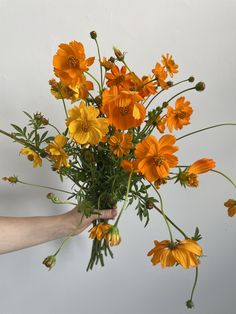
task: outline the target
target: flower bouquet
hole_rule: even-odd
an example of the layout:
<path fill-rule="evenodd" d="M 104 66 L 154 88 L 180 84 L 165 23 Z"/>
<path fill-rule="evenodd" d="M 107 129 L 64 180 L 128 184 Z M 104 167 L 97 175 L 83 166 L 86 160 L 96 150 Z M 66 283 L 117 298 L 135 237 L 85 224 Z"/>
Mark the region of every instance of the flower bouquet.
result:
<path fill-rule="evenodd" d="M 57 79 L 52 78 L 49 82 L 52 95 L 63 103 L 65 118 L 65 130 L 60 130 L 40 112 L 32 114 L 24 112 L 28 120 L 27 126 L 21 127 L 12 123 L 14 130 L 11 134 L 1 129 L 0 132 L 22 145 L 20 154 L 24 155 L 31 161 L 34 168 L 42 166 L 43 161 L 50 163 L 52 171 L 56 171 L 62 180 L 69 178 L 73 185 L 70 191 L 51 188 L 48 199 L 57 204 L 73 204 L 84 218 L 97 213 L 97 217 L 88 233 L 92 241 L 92 248 L 87 270 L 91 270 L 97 264 L 104 266 L 104 258 L 109 255 L 113 257 L 112 247 L 120 244 L 121 240 L 119 222 L 128 205 L 135 206 L 136 214 L 146 227 L 149 221 L 149 213 L 152 209 L 162 216 L 168 232 L 168 240 L 154 241 L 154 247 L 149 249 L 147 255 L 151 257 L 151 263 L 163 267 L 178 265 L 186 269 L 195 268 L 195 278 L 190 298 L 186 303 L 188 308 L 193 308 L 193 294 L 197 281 L 199 264 L 203 254 L 200 244 L 201 236 L 198 226 L 192 235 L 186 234 L 166 213 L 161 193 L 161 186 L 171 181 L 186 188 L 197 188 L 199 184 L 199 175 L 212 171 L 221 175 L 235 186 L 234 182 L 223 173 L 215 169 L 215 163 L 212 159 L 204 157 L 187 165 L 180 165 L 177 155 L 179 148 L 176 143 L 184 138 L 205 130 L 235 123 L 224 123 L 211 126 L 177 137 L 173 133 L 189 125 L 193 109 L 183 94 L 189 91 L 202 91 L 206 88 L 203 82 L 194 83 L 194 76 L 175 83 L 172 78 L 180 69 L 169 53 L 163 55 L 161 60 L 154 65 L 147 75 L 139 76 L 126 64 L 125 53 L 114 47 L 114 55 L 109 58 L 102 58 L 96 32 L 89 34 L 96 44 L 98 57 L 97 62 L 101 73 L 97 79 L 90 71 L 96 57 L 86 57 L 83 44 L 76 41 L 61 44 L 53 58 L 54 73 Z M 99 210 L 113 208 L 122 200 L 123 204 L 114 223 L 99 218 Z M 179 91 L 160 105 L 155 105 L 158 96 L 175 87 L 179 87 L 185 84 L 192 84 Z M 50 270 L 55 263 L 57 256 L 63 245 L 54 253 L 42 261 Z M 231 199 L 225 203 L 231 218 L 236 212 L 236 201 Z M 10 183 L 30 184 L 15 176 L 2 178 Z M 63 200 L 53 193 L 54 189 L 64 192 L 69 196 Z M 180 235 L 181 240 L 173 234 L 174 230 Z M 74 234 L 72 233 L 61 243 L 63 244 Z M 151 196 L 154 190 L 156 197 Z"/>

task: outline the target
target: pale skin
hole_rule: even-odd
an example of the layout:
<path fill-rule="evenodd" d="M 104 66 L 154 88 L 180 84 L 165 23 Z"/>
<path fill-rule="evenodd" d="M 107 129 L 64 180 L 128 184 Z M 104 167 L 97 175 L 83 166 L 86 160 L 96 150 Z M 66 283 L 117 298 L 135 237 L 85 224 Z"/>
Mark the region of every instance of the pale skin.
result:
<path fill-rule="evenodd" d="M 19 250 L 54 240 L 66 237 L 69 235 L 75 235 L 79 234 L 92 224 L 93 221 L 97 219 L 114 219 L 117 213 L 116 208 L 105 210 L 99 210 L 99 214 L 94 214 L 88 218 L 84 217 L 74 207 L 74 209 L 64 214 L 51 216 L 23 217 L 0 217 L 0 254 L 6 253 Z"/>

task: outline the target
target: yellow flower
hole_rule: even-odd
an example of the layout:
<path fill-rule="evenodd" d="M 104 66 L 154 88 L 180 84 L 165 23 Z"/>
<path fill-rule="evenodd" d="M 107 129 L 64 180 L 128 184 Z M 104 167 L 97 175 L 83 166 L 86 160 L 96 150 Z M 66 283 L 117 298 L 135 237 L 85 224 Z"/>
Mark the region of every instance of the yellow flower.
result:
<path fill-rule="evenodd" d="M 225 205 L 223 206 L 228 207 L 228 215 L 229 217 L 233 217 L 236 213 L 236 201 L 234 199 L 230 199 L 223 204 Z"/>
<path fill-rule="evenodd" d="M 51 160 L 52 159 L 55 162 L 54 167 L 57 169 L 61 168 L 62 166 L 69 167 L 70 167 L 70 165 L 67 160 L 68 159 L 68 155 L 67 154 L 63 148 L 66 144 L 66 137 L 63 135 L 59 134 L 54 138 L 54 142 L 53 143 L 49 143 L 45 150 L 49 155 Z"/>
<path fill-rule="evenodd" d="M 126 133 L 126 134 L 118 132 L 114 132 L 116 133 L 114 135 L 110 137 L 109 142 L 110 148 L 116 156 L 121 157 L 125 155 L 128 155 L 133 144 L 132 145 L 132 141 L 133 137 L 131 133 Z"/>
<path fill-rule="evenodd" d="M 69 116 L 66 122 L 69 129 L 70 137 L 78 143 L 81 144 L 89 144 L 94 145 L 101 141 L 103 137 L 108 133 L 108 120 L 105 118 L 97 118 L 99 114 L 99 110 L 93 106 L 88 106 L 82 101 L 79 106 L 76 106 L 68 111 Z"/>
<path fill-rule="evenodd" d="M 121 240 L 120 233 L 119 235 L 119 230 L 116 226 L 112 226 L 106 234 L 105 239 L 106 237 L 107 242 L 111 245 L 109 246 L 115 246 L 120 244 Z"/>
<path fill-rule="evenodd" d="M 90 232 L 89 238 L 94 239 L 100 240 L 104 239 L 107 233 L 110 229 L 112 226 L 110 224 L 104 223 L 99 223 L 88 231 L 89 232 Z"/>
<path fill-rule="evenodd" d="M 32 161 L 33 163 L 33 167 L 36 168 L 38 166 L 42 167 L 42 160 L 38 154 L 31 149 L 27 147 L 25 147 L 20 150 L 20 154 L 23 154 L 27 156 L 28 160 Z"/>
<path fill-rule="evenodd" d="M 167 53 L 166 56 L 162 55 L 162 63 L 171 77 L 173 77 L 173 74 L 178 73 L 178 65 L 176 64 L 175 63 L 173 59 L 172 60 L 172 55 L 169 55 L 169 53 Z"/>
<path fill-rule="evenodd" d="M 197 267 L 199 263 L 197 257 L 202 255 L 202 250 L 200 246 L 196 241 L 190 239 L 186 239 L 179 242 L 172 243 L 168 240 L 166 240 L 159 242 L 155 240 L 154 243 L 155 247 L 146 254 L 149 256 L 153 255 L 151 261 L 154 266 L 160 263 L 162 268 L 167 267 L 173 267 L 176 263 L 180 264 L 183 268 L 187 269 L 190 267 Z"/>

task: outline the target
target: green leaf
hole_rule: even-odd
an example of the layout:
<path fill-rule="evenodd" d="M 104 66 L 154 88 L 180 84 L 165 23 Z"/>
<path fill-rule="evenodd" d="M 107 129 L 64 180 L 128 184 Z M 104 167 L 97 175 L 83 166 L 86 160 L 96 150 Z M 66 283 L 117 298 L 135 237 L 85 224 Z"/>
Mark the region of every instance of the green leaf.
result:
<path fill-rule="evenodd" d="M 25 111 L 22 112 L 31 119 L 33 119 L 31 115 Z"/>
<path fill-rule="evenodd" d="M 23 133 L 22 129 L 18 126 L 14 124 L 11 124 L 12 127 L 16 129 L 16 131 L 17 131 L 22 134 L 23 134 Z"/>

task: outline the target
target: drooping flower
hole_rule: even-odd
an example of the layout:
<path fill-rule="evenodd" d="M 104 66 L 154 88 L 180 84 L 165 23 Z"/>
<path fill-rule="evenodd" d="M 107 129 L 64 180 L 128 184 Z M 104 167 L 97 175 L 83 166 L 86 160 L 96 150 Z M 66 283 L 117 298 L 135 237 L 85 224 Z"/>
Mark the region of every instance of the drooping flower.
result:
<path fill-rule="evenodd" d="M 134 172 L 138 172 L 138 161 L 136 160 L 122 160 L 120 164 L 120 165 L 125 171 L 129 172 L 133 171 Z"/>
<path fill-rule="evenodd" d="M 190 117 L 193 111 L 192 107 L 190 106 L 190 102 L 185 100 L 185 97 L 181 97 L 176 100 L 175 107 L 175 109 L 170 106 L 167 107 L 167 115 L 166 117 L 167 121 L 167 125 L 170 132 L 172 132 L 173 128 L 177 129 L 175 130 L 182 129 L 184 125 L 186 125 L 190 124 Z"/>
<path fill-rule="evenodd" d="M 232 199 L 227 200 L 224 204 L 224 206 L 228 208 L 228 215 L 229 217 L 233 217 L 236 213 L 236 200 Z"/>
<path fill-rule="evenodd" d="M 89 238 L 94 239 L 101 240 L 105 238 L 107 233 L 111 228 L 112 226 L 110 224 L 106 223 L 99 223 L 89 230 L 88 232 L 90 232 Z"/>
<path fill-rule="evenodd" d="M 108 117 L 109 124 L 113 125 L 116 129 L 125 130 L 139 126 L 143 121 L 145 117 L 146 111 L 144 105 L 137 102 L 143 99 L 138 92 L 122 90 L 118 90 L 117 86 L 112 86 L 109 90 L 105 90 L 102 95 L 102 104 L 101 111 Z"/>
<path fill-rule="evenodd" d="M 105 118 L 98 118 L 99 113 L 100 114 L 99 110 L 93 106 L 88 106 L 82 101 L 79 106 L 76 106 L 69 110 L 68 111 L 69 116 L 66 122 L 69 129 L 70 137 L 78 143 L 81 144 L 90 144 L 94 145 L 101 141 L 103 137 L 108 133 L 108 120 Z"/>
<path fill-rule="evenodd" d="M 110 148 L 116 156 L 121 157 L 125 155 L 128 155 L 133 145 L 132 142 L 133 137 L 131 133 L 126 133 L 117 132 L 116 130 L 115 134 L 110 137 L 109 142 Z"/>
<path fill-rule="evenodd" d="M 60 134 L 54 138 L 54 142 L 53 143 L 49 143 L 45 150 L 49 155 L 50 159 L 54 161 L 54 166 L 56 169 L 60 169 L 62 166 L 66 167 L 70 167 L 70 165 L 67 159 L 68 159 L 68 155 L 63 148 L 66 144 L 67 141 L 65 136 Z"/>
<path fill-rule="evenodd" d="M 114 65 L 112 61 L 111 63 L 111 61 L 106 59 L 106 57 L 103 57 L 102 61 L 100 62 L 101 66 L 103 66 L 107 71 L 111 69 L 113 66 Z"/>
<path fill-rule="evenodd" d="M 183 268 L 187 269 L 191 267 L 197 267 L 199 263 L 198 258 L 200 256 L 202 256 L 202 249 L 199 244 L 195 241 L 190 239 L 186 239 L 179 242 L 172 243 L 168 240 L 166 240 L 159 242 L 156 239 L 154 242 L 154 248 L 147 253 L 148 256 L 152 256 L 151 262 L 154 265 L 160 264 L 162 268 L 167 267 L 173 267 L 176 263 L 180 264 Z"/>
<path fill-rule="evenodd" d="M 174 136 L 170 135 L 165 135 L 160 138 L 160 140 L 156 139 L 154 136 L 150 135 L 141 142 L 136 145 L 135 153 L 138 163 L 138 169 L 145 177 L 149 182 L 155 181 L 158 179 L 166 178 L 169 173 L 169 169 L 175 167 L 178 163 L 178 158 L 172 154 L 178 150 L 178 146 L 173 146 L 176 140 Z"/>
<path fill-rule="evenodd" d="M 38 166 L 42 167 L 42 160 L 39 155 L 39 154 L 34 151 L 31 149 L 27 147 L 25 147 L 20 150 L 20 154 L 23 154 L 27 156 L 28 160 L 32 161 L 33 163 L 33 167 L 36 168 Z"/>
<path fill-rule="evenodd" d="M 157 119 L 156 124 L 157 129 L 160 133 L 164 133 L 165 129 L 166 121 L 166 117 L 162 117 L 161 119 L 160 115 Z"/>
<path fill-rule="evenodd" d="M 173 59 L 172 60 L 172 55 L 169 55 L 169 53 L 167 53 L 166 56 L 162 55 L 162 62 L 163 66 L 164 66 L 171 77 L 173 77 L 173 74 L 178 73 L 178 65 L 176 64 L 175 63 Z"/>
<path fill-rule="evenodd" d="M 106 83 L 108 87 L 115 86 L 122 86 L 123 82 L 124 82 L 127 69 L 125 66 L 121 66 L 123 67 L 120 69 L 115 65 L 113 65 L 111 69 L 111 73 L 106 73 L 107 82 Z"/>
<path fill-rule="evenodd" d="M 120 244 L 121 240 L 120 234 L 119 233 L 119 229 L 115 226 L 111 226 L 111 227 L 106 234 L 105 239 L 106 237 L 106 240 L 109 244 L 111 246 L 115 246 Z"/>
<path fill-rule="evenodd" d="M 162 68 L 161 64 L 157 63 L 155 67 L 152 71 L 153 73 L 156 77 L 158 85 L 160 85 L 162 89 L 166 90 L 167 89 L 169 88 L 168 84 L 165 81 L 167 77 L 167 73 L 163 67 Z"/>
<path fill-rule="evenodd" d="M 82 43 L 75 41 L 73 41 L 68 44 L 60 44 L 56 54 L 53 58 L 53 63 L 55 75 L 61 79 L 65 84 L 69 86 L 73 86 L 77 85 L 81 75 L 83 72 L 88 71 L 89 67 L 94 63 L 94 57 L 86 58 L 84 50 Z"/>
<path fill-rule="evenodd" d="M 184 187 L 188 186 L 189 187 L 196 187 L 199 185 L 198 176 L 200 174 L 206 173 L 215 167 L 215 163 L 214 160 L 206 158 L 201 158 L 203 159 L 198 160 L 191 165 L 183 171 L 181 171 L 179 172 L 177 181 L 180 181 L 180 184 L 184 186 Z"/>

